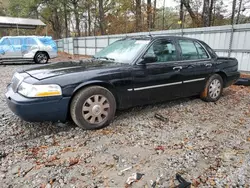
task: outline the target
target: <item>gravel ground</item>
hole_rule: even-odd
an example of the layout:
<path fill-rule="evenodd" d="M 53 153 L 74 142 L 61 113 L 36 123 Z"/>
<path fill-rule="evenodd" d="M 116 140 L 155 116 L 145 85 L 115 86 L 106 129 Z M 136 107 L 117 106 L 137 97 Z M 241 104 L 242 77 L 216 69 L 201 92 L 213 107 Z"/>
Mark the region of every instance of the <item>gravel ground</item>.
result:
<path fill-rule="evenodd" d="M 191 98 L 178 100 L 161 104 L 135 108 L 118 112 L 114 122 L 108 127 L 102 130 L 90 131 L 81 130 L 71 122 L 65 124 L 51 123 L 31 123 L 23 121 L 11 113 L 6 105 L 4 97 L 5 89 L 13 74 L 17 69 L 24 68 L 31 65 L 9 65 L 0 67 L 0 75 L 1 79 L 0 86 L 1 91 L 0 103 L 0 177 L 1 187 L 66 187 L 129 187 L 126 183 L 127 179 L 134 173 L 144 174 L 140 180 L 132 183 L 131 187 L 173 187 L 178 184 L 175 179 L 175 174 L 178 173 L 195 187 L 249 187 L 250 181 L 250 89 L 246 87 L 232 86 L 224 91 L 223 97 L 217 103 L 206 103 L 197 98 Z"/>

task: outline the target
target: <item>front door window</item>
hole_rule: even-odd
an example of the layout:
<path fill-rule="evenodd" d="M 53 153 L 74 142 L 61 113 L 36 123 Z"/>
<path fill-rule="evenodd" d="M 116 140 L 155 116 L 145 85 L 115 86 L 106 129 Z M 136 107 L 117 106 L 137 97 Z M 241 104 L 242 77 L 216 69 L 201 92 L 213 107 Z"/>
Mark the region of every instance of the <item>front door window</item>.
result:
<path fill-rule="evenodd" d="M 153 43 L 153 44 L 149 49 L 145 55 L 146 56 L 152 56 L 156 57 L 157 61 L 155 62 L 163 62 L 176 61 L 177 59 L 177 55 L 175 45 L 170 41 L 164 40 L 160 40 L 162 41 L 157 41 Z"/>

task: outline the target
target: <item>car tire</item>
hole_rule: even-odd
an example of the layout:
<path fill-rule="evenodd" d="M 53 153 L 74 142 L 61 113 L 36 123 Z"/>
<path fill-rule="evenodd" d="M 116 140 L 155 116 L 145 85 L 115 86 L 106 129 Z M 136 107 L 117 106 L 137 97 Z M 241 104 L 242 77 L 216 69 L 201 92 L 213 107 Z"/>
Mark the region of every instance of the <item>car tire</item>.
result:
<path fill-rule="evenodd" d="M 206 83 L 205 87 L 200 96 L 202 100 L 206 101 L 207 102 L 214 102 L 218 100 L 221 96 L 223 91 L 223 80 L 221 76 L 217 74 L 213 74 L 215 75 L 210 76 Z"/>
<path fill-rule="evenodd" d="M 70 105 L 70 111 L 71 117 L 76 125 L 84 129 L 88 129 L 89 130 L 102 128 L 109 125 L 113 119 L 115 115 L 116 109 L 116 102 L 115 98 L 111 92 L 107 89 L 103 87 L 97 86 L 91 86 L 86 88 L 85 88 L 76 93 L 76 94 L 73 98 Z"/>
<path fill-rule="evenodd" d="M 47 54 L 48 53 L 43 52 L 39 52 L 35 55 L 34 59 L 35 63 L 40 64 L 46 64 L 47 63 L 49 58 Z"/>

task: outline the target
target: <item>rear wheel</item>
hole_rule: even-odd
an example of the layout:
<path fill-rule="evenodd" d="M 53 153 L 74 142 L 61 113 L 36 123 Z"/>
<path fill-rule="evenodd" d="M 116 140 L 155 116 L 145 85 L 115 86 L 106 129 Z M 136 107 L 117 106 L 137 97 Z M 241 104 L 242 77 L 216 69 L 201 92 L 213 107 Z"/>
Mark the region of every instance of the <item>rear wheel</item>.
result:
<path fill-rule="evenodd" d="M 217 74 L 215 74 L 211 76 L 207 81 L 204 89 L 200 96 L 201 96 L 201 99 L 208 102 L 214 102 L 218 100 L 221 97 L 223 89 L 223 80 L 221 76 Z"/>
<path fill-rule="evenodd" d="M 115 99 L 113 95 L 110 91 L 105 88 L 98 86 L 91 86 L 79 91 L 74 97 L 71 102 L 70 109 L 71 116 L 76 125 L 77 125 L 82 128 L 87 129 L 96 129 L 104 127 L 110 124 L 110 123 L 113 119 L 115 115 L 116 107 L 116 103 Z"/>
<path fill-rule="evenodd" d="M 35 56 L 34 61 L 35 59 L 35 63 L 42 64 L 46 64 L 47 63 L 49 58 L 47 54 L 44 52 L 38 52 Z"/>

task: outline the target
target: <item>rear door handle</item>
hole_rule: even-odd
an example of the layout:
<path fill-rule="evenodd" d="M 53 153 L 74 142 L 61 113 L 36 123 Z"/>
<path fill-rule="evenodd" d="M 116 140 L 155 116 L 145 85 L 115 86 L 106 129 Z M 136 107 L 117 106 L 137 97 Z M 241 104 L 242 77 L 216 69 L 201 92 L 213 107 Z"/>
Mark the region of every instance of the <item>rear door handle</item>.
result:
<path fill-rule="evenodd" d="M 175 70 L 180 71 L 182 68 L 182 66 L 177 66 L 172 68 L 174 69 L 172 70 Z"/>
<path fill-rule="evenodd" d="M 212 67 L 212 64 L 210 63 L 204 65 L 207 67 Z"/>

